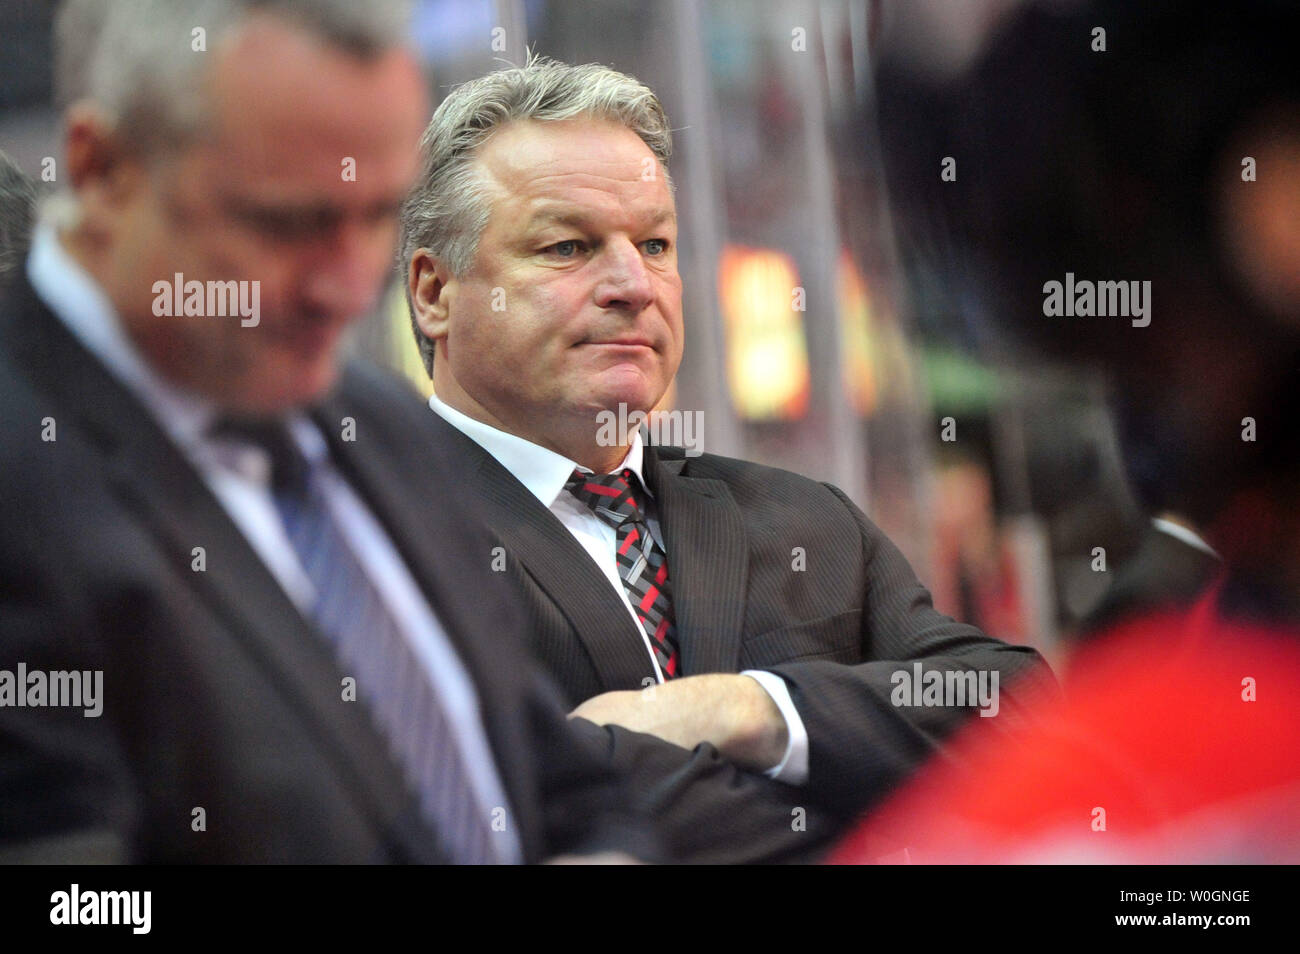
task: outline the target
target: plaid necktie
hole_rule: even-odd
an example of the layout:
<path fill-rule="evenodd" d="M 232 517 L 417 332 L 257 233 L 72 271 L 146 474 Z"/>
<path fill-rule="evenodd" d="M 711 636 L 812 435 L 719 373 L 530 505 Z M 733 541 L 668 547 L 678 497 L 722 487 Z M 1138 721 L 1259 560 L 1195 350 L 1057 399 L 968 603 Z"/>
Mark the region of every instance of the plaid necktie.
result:
<path fill-rule="evenodd" d="M 666 554 L 649 532 L 634 490 L 636 476 L 629 468 L 620 473 L 601 475 L 575 471 L 564 486 L 616 532 L 617 564 L 627 595 L 648 638 L 665 680 L 681 675 Z"/>
<path fill-rule="evenodd" d="M 270 457 L 274 500 L 288 537 L 317 595 L 309 617 L 328 639 L 343 672 L 356 677 L 358 702 L 364 706 L 403 770 L 408 785 L 418 797 L 421 812 L 454 863 L 494 863 L 493 834 L 483 806 L 476 797 L 451 722 L 426 671 L 334 519 L 320 486 L 320 472 L 301 454 L 283 423 L 226 419 L 215 424 L 212 436 L 262 448 Z"/>

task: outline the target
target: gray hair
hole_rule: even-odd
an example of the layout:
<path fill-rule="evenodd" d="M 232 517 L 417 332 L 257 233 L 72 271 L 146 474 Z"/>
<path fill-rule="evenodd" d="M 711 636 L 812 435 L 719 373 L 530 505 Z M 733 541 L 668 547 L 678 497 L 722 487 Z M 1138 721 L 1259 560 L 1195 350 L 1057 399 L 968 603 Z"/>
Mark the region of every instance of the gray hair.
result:
<path fill-rule="evenodd" d="M 490 216 L 488 196 L 476 162 L 476 152 L 499 128 L 518 120 L 555 121 L 589 117 L 614 121 L 637 133 L 660 162 L 667 180 L 667 163 L 672 151 L 671 133 L 664 110 L 653 91 L 633 77 L 598 64 L 571 65 L 532 54 L 523 66 L 501 69 L 456 87 L 437 109 L 422 139 L 422 170 L 402 210 L 399 272 L 404 276 L 414 253 L 424 247 L 456 276 L 462 275 L 472 267 L 482 233 Z M 426 370 L 432 375 L 435 346 L 421 332 L 411 307 L 412 325 Z"/>
<path fill-rule="evenodd" d="M 58 15 L 54 35 L 55 88 L 58 105 L 63 108 L 80 99 L 93 100 L 142 156 L 184 143 L 201 130 L 205 118 L 202 86 L 208 53 L 195 51 L 197 31 L 202 29 L 203 48 L 210 52 L 249 17 L 263 13 L 278 17 L 357 57 L 368 59 L 405 42 L 410 8 L 406 0 L 215 0 L 66 0 Z"/>
<path fill-rule="evenodd" d="M 11 274 L 19 269 L 26 255 L 37 197 L 37 191 L 34 183 L 4 152 L 0 150 L 0 282 L 6 280 Z"/>

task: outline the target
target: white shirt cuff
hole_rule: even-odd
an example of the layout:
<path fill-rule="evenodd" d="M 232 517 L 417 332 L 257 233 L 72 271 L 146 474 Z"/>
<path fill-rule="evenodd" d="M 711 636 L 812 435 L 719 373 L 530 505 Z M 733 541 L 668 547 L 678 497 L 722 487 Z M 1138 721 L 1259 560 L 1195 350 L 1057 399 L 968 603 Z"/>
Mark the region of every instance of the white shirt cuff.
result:
<path fill-rule="evenodd" d="M 767 777 L 792 785 L 803 785 L 808 779 L 809 742 L 806 729 L 794 705 L 786 682 L 779 676 L 770 672 L 758 670 L 745 670 L 741 675 L 749 676 L 759 683 L 772 699 L 785 719 L 788 732 L 788 746 L 780 763 L 764 772 Z"/>

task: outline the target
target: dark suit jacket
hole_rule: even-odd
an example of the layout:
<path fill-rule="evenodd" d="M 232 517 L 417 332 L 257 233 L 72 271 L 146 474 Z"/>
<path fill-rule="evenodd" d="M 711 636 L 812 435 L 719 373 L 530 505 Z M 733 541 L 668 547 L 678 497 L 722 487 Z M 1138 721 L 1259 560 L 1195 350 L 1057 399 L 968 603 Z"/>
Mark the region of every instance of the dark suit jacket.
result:
<path fill-rule="evenodd" d="M 363 709 L 340 698 L 342 676 L 324 640 L 311 629 L 199 477 L 141 406 L 37 299 L 23 279 L 0 310 L 0 670 L 102 670 L 105 700 L 99 719 L 70 708 L 0 708 L 0 853 L 8 860 L 187 862 L 438 861 L 444 857 Z M 441 474 L 426 439 L 412 439 L 429 414 L 412 390 L 360 364 L 349 368 L 336 392 L 315 413 L 336 462 L 383 525 L 447 630 L 477 687 L 488 737 L 509 799 L 506 816 L 530 861 L 561 851 L 650 848 L 616 811 L 622 798 L 609 771 L 570 731 L 553 688 L 537 675 L 516 637 L 521 627 L 510 600 L 493 594 L 488 538 L 464 518 L 453 480 Z M 356 420 L 356 441 L 340 440 L 342 417 Z M 195 546 L 206 550 L 206 570 L 191 569 Z M 192 811 L 206 812 L 206 831 L 192 831 Z M 54 420 L 56 441 L 41 440 L 46 418 Z"/>
<path fill-rule="evenodd" d="M 1030 682 L 1055 686 L 1040 656 L 1030 648 L 1005 644 L 938 613 L 898 549 L 838 489 L 785 471 L 712 455 L 687 458 L 679 448 L 646 448 L 645 471 L 665 540 L 683 669 L 686 675 L 765 668 L 785 678 L 808 732 L 810 747 L 808 798 L 838 810 L 857 811 L 868 805 L 936 750 L 938 741 L 972 716 L 970 709 L 902 708 L 891 705 L 892 673 L 919 660 L 928 668 L 999 671 L 1000 715 L 980 723 L 1014 723 Z M 489 454 L 435 414 L 445 457 L 477 491 L 485 515 L 506 549 L 513 576 L 530 613 L 533 648 L 574 705 L 601 692 L 640 688 L 653 675 L 643 644 L 625 608 L 604 575 L 558 519 Z M 797 570 L 798 547 L 807 567 Z"/>

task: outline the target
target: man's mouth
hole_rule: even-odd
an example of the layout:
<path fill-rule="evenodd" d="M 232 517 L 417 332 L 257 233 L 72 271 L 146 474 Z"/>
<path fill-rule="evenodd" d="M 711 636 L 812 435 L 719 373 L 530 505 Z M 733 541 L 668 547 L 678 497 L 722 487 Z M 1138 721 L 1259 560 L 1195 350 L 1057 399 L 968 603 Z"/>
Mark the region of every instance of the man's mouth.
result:
<path fill-rule="evenodd" d="M 636 337 L 614 339 L 582 342 L 581 344 L 588 345 L 606 347 L 622 347 L 633 348 L 638 347 L 654 350 L 654 344 L 648 339 Z"/>

